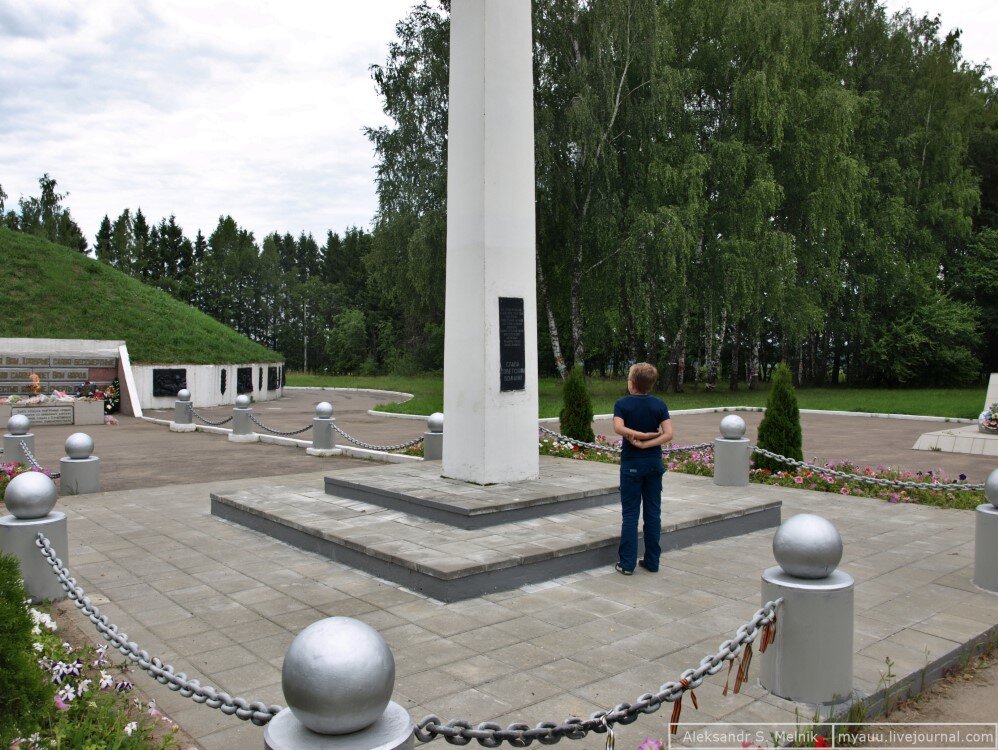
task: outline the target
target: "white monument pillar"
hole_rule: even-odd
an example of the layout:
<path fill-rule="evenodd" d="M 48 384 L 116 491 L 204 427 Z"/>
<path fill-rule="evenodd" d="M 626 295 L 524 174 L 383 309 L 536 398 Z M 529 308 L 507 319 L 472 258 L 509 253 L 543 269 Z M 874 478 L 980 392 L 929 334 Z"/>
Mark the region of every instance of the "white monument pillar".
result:
<path fill-rule="evenodd" d="M 443 476 L 482 484 L 527 480 L 539 477 L 535 259 L 535 187 L 531 0 L 453 0 L 451 17 L 444 402 L 447 429 L 443 449 Z"/>

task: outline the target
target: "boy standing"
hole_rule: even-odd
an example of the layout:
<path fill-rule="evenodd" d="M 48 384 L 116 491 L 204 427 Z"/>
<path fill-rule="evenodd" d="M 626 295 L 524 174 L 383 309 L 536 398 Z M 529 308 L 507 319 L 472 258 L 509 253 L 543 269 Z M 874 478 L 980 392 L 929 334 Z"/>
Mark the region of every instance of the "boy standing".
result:
<path fill-rule="evenodd" d="M 637 563 L 650 572 L 657 572 L 660 558 L 661 506 L 662 479 L 665 470 L 660 447 L 673 439 L 673 431 L 667 405 L 660 399 L 650 394 L 658 378 L 657 368 L 647 363 L 637 363 L 630 368 L 627 384 L 629 394 L 615 402 L 613 422 L 615 432 L 624 438 L 620 469 L 620 491 L 622 510 L 621 540 L 615 570 L 624 575 L 631 575 Z M 638 532 L 638 520 L 643 507 L 645 556 L 637 562 Z"/>

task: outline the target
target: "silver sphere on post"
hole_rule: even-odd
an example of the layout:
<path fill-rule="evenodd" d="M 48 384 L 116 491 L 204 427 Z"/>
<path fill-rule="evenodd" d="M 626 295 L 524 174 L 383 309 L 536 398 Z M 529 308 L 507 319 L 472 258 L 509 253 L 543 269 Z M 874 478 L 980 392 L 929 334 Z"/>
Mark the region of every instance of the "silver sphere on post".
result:
<path fill-rule="evenodd" d="M 995 507 L 998 508 L 998 469 L 993 469 L 986 479 L 984 489 L 986 499 Z"/>
<path fill-rule="evenodd" d="M 73 434 L 68 437 L 65 443 L 65 452 L 69 458 L 78 460 L 88 458 L 92 455 L 94 447 L 94 440 L 86 433 L 79 432 Z"/>
<path fill-rule="evenodd" d="M 187 402 L 191 400 L 191 392 L 187 389 L 181 389 L 176 396 L 179 401 Z"/>
<path fill-rule="evenodd" d="M 244 394 L 237 397 L 235 403 L 236 408 L 240 408 L 244 409 L 250 407 L 251 403 L 250 397 Z"/>
<path fill-rule="evenodd" d="M 773 552 L 777 562 L 787 574 L 798 578 L 811 579 L 820 579 L 828 577 L 837 567 L 843 555 L 843 544 L 839 533 L 833 524 L 822 517 L 812 514 L 799 514 L 782 523 L 773 538 Z"/>
<path fill-rule="evenodd" d="M 9 483 L 5 491 L 4 500 L 8 510 L 15 518 L 23 520 L 39 519 L 48 516 L 55 506 L 58 496 L 58 490 L 53 480 L 41 472 L 27 471 L 14 477 Z"/>
<path fill-rule="evenodd" d="M 315 417 L 321 419 L 330 419 L 333 415 L 333 407 L 331 403 L 323 401 L 318 404 L 315 409 Z"/>
<path fill-rule="evenodd" d="M 15 414 L 9 418 L 7 425 L 9 434 L 14 435 L 23 435 L 28 434 L 30 427 L 30 420 L 27 415 L 21 414 Z"/>
<path fill-rule="evenodd" d="M 440 412 L 432 413 L 427 420 L 428 431 L 432 433 L 442 433 L 444 429 L 444 414 Z"/>
<path fill-rule="evenodd" d="M 285 699 L 292 713 L 305 727 L 319 734 L 332 735 L 348 734 L 368 727 L 382 716 L 391 698 L 395 679 L 395 661 L 389 646 L 375 629 L 355 619 L 343 617 L 332 617 L 314 623 L 306 628 L 294 639 L 284 659 L 282 671 L 282 685 Z"/>
<path fill-rule="evenodd" d="M 734 414 L 730 414 L 722 419 L 720 425 L 721 436 L 725 439 L 739 439 L 744 437 L 746 430 L 746 425 L 744 419 L 739 416 Z"/>

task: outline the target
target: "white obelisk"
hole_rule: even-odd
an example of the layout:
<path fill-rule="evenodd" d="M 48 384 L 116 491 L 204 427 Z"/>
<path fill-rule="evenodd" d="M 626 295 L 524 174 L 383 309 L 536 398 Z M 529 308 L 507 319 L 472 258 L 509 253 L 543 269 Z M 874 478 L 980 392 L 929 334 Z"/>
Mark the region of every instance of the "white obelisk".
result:
<path fill-rule="evenodd" d="M 539 476 L 537 421 L 538 413 L 536 339 L 535 222 L 535 186 L 531 0 L 452 0 L 451 24 L 445 335 L 443 476 L 481 484 L 488 484 L 535 479 Z"/>

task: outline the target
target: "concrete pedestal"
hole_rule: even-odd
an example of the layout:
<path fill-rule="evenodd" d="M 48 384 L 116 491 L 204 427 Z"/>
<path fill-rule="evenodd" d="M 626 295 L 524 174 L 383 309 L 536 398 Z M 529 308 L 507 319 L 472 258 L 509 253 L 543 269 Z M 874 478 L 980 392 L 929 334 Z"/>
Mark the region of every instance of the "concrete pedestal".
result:
<path fill-rule="evenodd" d="M 79 495 L 100 492 L 100 459 L 94 455 L 84 459 L 75 459 L 67 457 L 60 459 L 60 495 Z"/>
<path fill-rule="evenodd" d="M 251 418 L 252 412 L 251 408 L 233 408 L 232 433 L 228 435 L 229 442 L 246 443 L 259 442 L 259 436 L 253 433 L 253 424 Z"/>
<path fill-rule="evenodd" d="M 974 585 L 991 592 L 998 593 L 998 510 L 990 503 L 986 503 L 977 507 L 976 511 Z"/>
<path fill-rule="evenodd" d="M 746 438 L 729 439 L 725 438 L 716 438 L 714 442 L 714 484 L 720 486 L 747 486 L 749 482 L 750 459 L 752 450 L 750 441 Z"/>
<path fill-rule="evenodd" d="M 190 401 L 181 401 L 179 400 L 175 402 L 175 410 L 173 423 L 179 426 L 192 424 L 192 406 Z"/>
<path fill-rule="evenodd" d="M 195 432 L 197 428 L 196 424 L 189 423 L 185 424 L 183 423 L 171 422 L 169 426 L 170 431 L 173 432 L 182 433 Z"/>
<path fill-rule="evenodd" d="M 825 579 L 803 579 L 790 576 L 778 565 L 765 570 L 762 576 L 762 603 L 783 597 L 784 601 L 779 610 L 775 640 L 761 657 L 760 681 L 763 687 L 779 697 L 803 703 L 829 705 L 847 700 L 852 692 L 853 667 L 854 601 L 854 579 L 838 569 Z"/>
<path fill-rule="evenodd" d="M 449 438 L 444 446 L 442 472 L 446 477 L 482 485 L 532 480 L 540 476 L 537 434 L 538 395 L 537 380 L 536 263 L 532 21 L 530 0 L 455 0 L 451 5 L 444 378 L 444 410 Z"/>
<path fill-rule="evenodd" d="M 442 460 L 443 454 L 443 433 L 435 432 L 426 432 L 424 435 L 423 447 L 424 451 L 424 460 L 429 461 L 438 461 Z"/>
<path fill-rule="evenodd" d="M 290 709 L 285 709 L 267 724 L 264 735 L 264 750 L 411 750 L 414 746 L 414 724 L 407 711 L 395 702 L 390 702 L 379 720 L 366 729 L 346 735 L 319 735 L 309 730 L 296 719 Z"/>
<path fill-rule="evenodd" d="M 28 449 L 33 454 L 35 449 L 34 434 L 29 432 L 22 435 L 4 434 L 3 439 L 3 462 L 14 462 L 26 465 L 30 465 L 28 460 L 20 444 L 22 441 L 27 445 Z"/>
<path fill-rule="evenodd" d="M 314 456 L 332 456 L 340 453 L 339 449 L 336 449 L 335 444 L 333 426 L 335 420 L 332 418 L 321 418 L 317 417 L 313 419 L 312 437 L 313 435 L 312 445 L 306 449 L 306 454 Z"/>
<path fill-rule="evenodd" d="M 33 602 L 64 599 L 66 595 L 51 567 L 35 543 L 37 533 L 42 533 L 49 539 L 54 550 L 64 565 L 68 565 L 68 540 L 67 521 L 64 513 L 54 511 L 44 518 L 21 520 L 11 515 L 0 517 L 0 550 L 19 559 L 26 592 Z"/>

